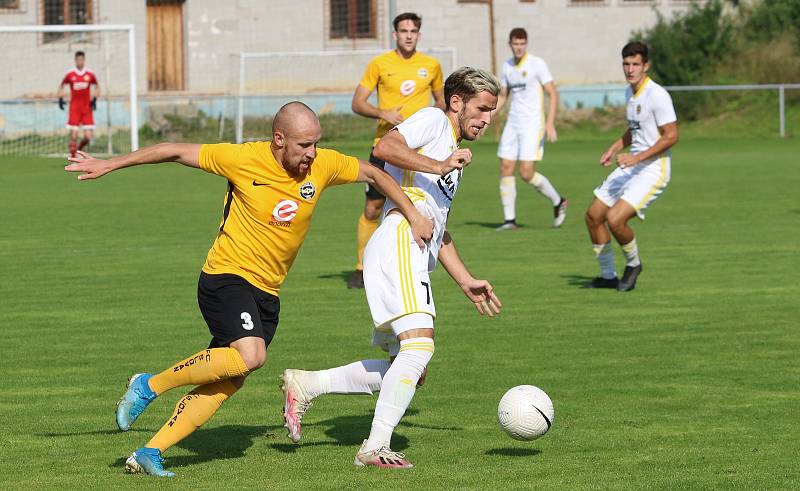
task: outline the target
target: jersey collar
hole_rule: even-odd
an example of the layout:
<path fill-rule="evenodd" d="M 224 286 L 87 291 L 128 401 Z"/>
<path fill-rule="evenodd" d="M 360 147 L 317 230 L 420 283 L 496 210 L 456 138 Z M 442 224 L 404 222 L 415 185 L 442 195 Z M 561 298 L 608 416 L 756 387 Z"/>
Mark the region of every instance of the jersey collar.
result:
<path fill-rule="evenodd" d="M 639 89 L 635 92 L 634 97 L 634 98 L 638 98 L 638 97 L 643 91 L 650 81 L 650 77 L 646 76 L 641 85 Z"/>
<path fill-rule="evenodd" d="M 459 142 L 456 132 L 451 119 L 450 117 L 446 115 L 451 131 L 452 137 L 453 135 L 453 140 L 455 143 L 458 148 Z"/>
<path fill-rule="evenodd" d="M 527 51 L 524 56 L 520 59 L 518 63 L 515 64 L 515 68 L 519 68 L 520 67 L 527 61 L 529 55 L 528 55 Z"/>

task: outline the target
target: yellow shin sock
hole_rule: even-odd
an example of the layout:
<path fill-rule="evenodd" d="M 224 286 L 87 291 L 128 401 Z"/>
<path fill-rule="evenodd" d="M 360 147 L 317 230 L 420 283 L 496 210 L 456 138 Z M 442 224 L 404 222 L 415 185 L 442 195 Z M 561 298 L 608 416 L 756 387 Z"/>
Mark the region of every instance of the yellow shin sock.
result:
<path fill-rule="evenodd" d="M 378 226 L 378 220 L 369 220 L 362 214 L 358 221 L 357 236 L 357 270 L 363 270 L 363 258 L 366 245 Z"/>
<path fill-rule="evenodd" d="M 173 388 L 188 385 L 203 385 L 239 376 L 247 375 L 249 372 L 239 352 L 235 348 L 225 347 L 204 350 L 174 365 L 149 379 L 150 388 L 157 394 L 161 394 Z"/>

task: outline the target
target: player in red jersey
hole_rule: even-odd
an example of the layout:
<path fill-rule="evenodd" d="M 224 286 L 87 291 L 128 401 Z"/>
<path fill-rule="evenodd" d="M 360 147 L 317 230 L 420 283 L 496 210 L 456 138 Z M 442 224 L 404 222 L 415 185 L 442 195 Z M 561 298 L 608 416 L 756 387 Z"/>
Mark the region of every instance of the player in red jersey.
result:
<path fill-rule="evenodd" d="M 70 85 L 69 118 L 66 126 L 70 131 L 70 139 L 69 147 L 72 158 L 76 155 L 76 151 L 84 148 L 92 138 L 94 127 L 93 112 L 96 108 L 96 101 L 99 94 L 99 84 L 93 72 L 85 67 L 85 53 L 79 50 L 75 54 L 75 68 L 67 73 L 62 80 L 58 88 L 59 106 L 63 111 L 65 107 L 64 94 L 64 85 Z M 78 131 L 83 128 L 83 137 L 78 144 Z"/>

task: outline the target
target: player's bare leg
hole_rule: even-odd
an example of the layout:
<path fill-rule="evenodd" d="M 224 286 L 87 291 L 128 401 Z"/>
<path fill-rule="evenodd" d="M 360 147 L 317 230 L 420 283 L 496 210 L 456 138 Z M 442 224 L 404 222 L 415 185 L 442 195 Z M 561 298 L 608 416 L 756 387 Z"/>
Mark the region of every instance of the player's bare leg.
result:
<path fill-rule="evenodd" d="M 78 129 L 70 129 L 69 151 L 71 157 L 75 157 L 78 147 L 77 149 Z"/>
<path fill-rule="evenodd" d="M 536 161 L 520 161 L 519 171 L 521 178 L 535 188 L 538 192 L 551 201 L 553 206 L 554 218 L 553 226 L 557 228 L 561 226 L 565 220 L 568 201 L 559 194 L 548 178 L 536 171 Z"/>
<path fill-rule="evenodd" d="M 364 288 L 363 273 L 363 260 L 364 250 L 370 238 L 378 226 L 380 217 L 385 203 L 385 197 L 373 198 L 367 195 L 363 214 L 359 220 L 357 234 L 357 265 L 356 269 L 348 280 L 347 288 L 356 289 Z"/>
<path fill-rule="evenodd" d="M 595 198 L 591 203 L 585 214 L 585 219 L 591 240 L 593 250 L 600 266 L 600 276 L 594 278 L 588 286 L 595 288 L 616 288 L 619 282 L 617 278 L 614 263 L 614 252 L 611 243 L 611 236 L 606 223 L 609 207 L 599 199 Z"/>
<path fill-rule="evenodd" d="M 510 230 L 516 230 L 518 227 L 515 220 L 516 182 L 514 174 L 516 162 L 514 160 L 500 159 L 500 195 L 504 218 L 504 223 L 496 229 L 499 231 Z"/>
<path fill-rule="evenodd" d="M 78 143 L 77 150 L 82 150 L 88 145 L 91 140 L 93 136 L 93 130 L 84 130 L 84 135 L 82 140 Z M 76 133 L 76 138 L 77 136 L 77 131 Z"/>
<path fill-rule="evenodd" d="M 606 217 L 609 228 L 611 232 L 621 247 L 626 258 L 626 266 L 622 277 L 617 287 L 618 291 L 629 291 L 634 289 L 638 277 L 642 270 L 642 266 L 640 260 L 633 230 L 629 227 L 628 222 L 636 215 L 636 211 L 632 205 L 623 200 L 619 200 L 615 205 L 608 210 Z"/>

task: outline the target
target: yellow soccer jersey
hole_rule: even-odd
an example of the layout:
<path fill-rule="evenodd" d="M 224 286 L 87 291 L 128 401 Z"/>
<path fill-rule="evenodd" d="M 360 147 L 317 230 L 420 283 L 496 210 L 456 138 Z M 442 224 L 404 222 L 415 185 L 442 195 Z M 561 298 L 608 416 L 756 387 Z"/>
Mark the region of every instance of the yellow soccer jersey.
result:
<path fill-rule="evenodd" d="M 379 109 L 390 109 L 401 106 L 400 112 L 404 119 L 410 116 L 420 109 L 430 105 L 432 93 L 443 89 L 443 79 L 440 64 L 436 59 L 423 53 L 417 52 L 409 59 L 404 59 L 394 49 L 376 57 L 369 64 L 359 85 L 371 91 L 377 87 L 378 105 Z M 379 120 L 374 144 L 394 126 L 383 120 Z"/>
<path fill-rule="evenodd" d="M 228 191 L 225 198 L 223 216 L 218 233 L 202 269 L 209 274 L 236 274 L 261 289 L 276 296 L 306 236 L 314 208 L 321 194 L 328 186 L 353 182 L 357 179 L 359 168 L 358 160 L 332 150 L 320 149 L 306 177 L 298 180 L 288 174 L 270 151 L 270 142 L 254 142 L 242 144 L 208 144 L 201 147 L 199 158 L 200 167 L 204 170 L 228 178 Z"/>

